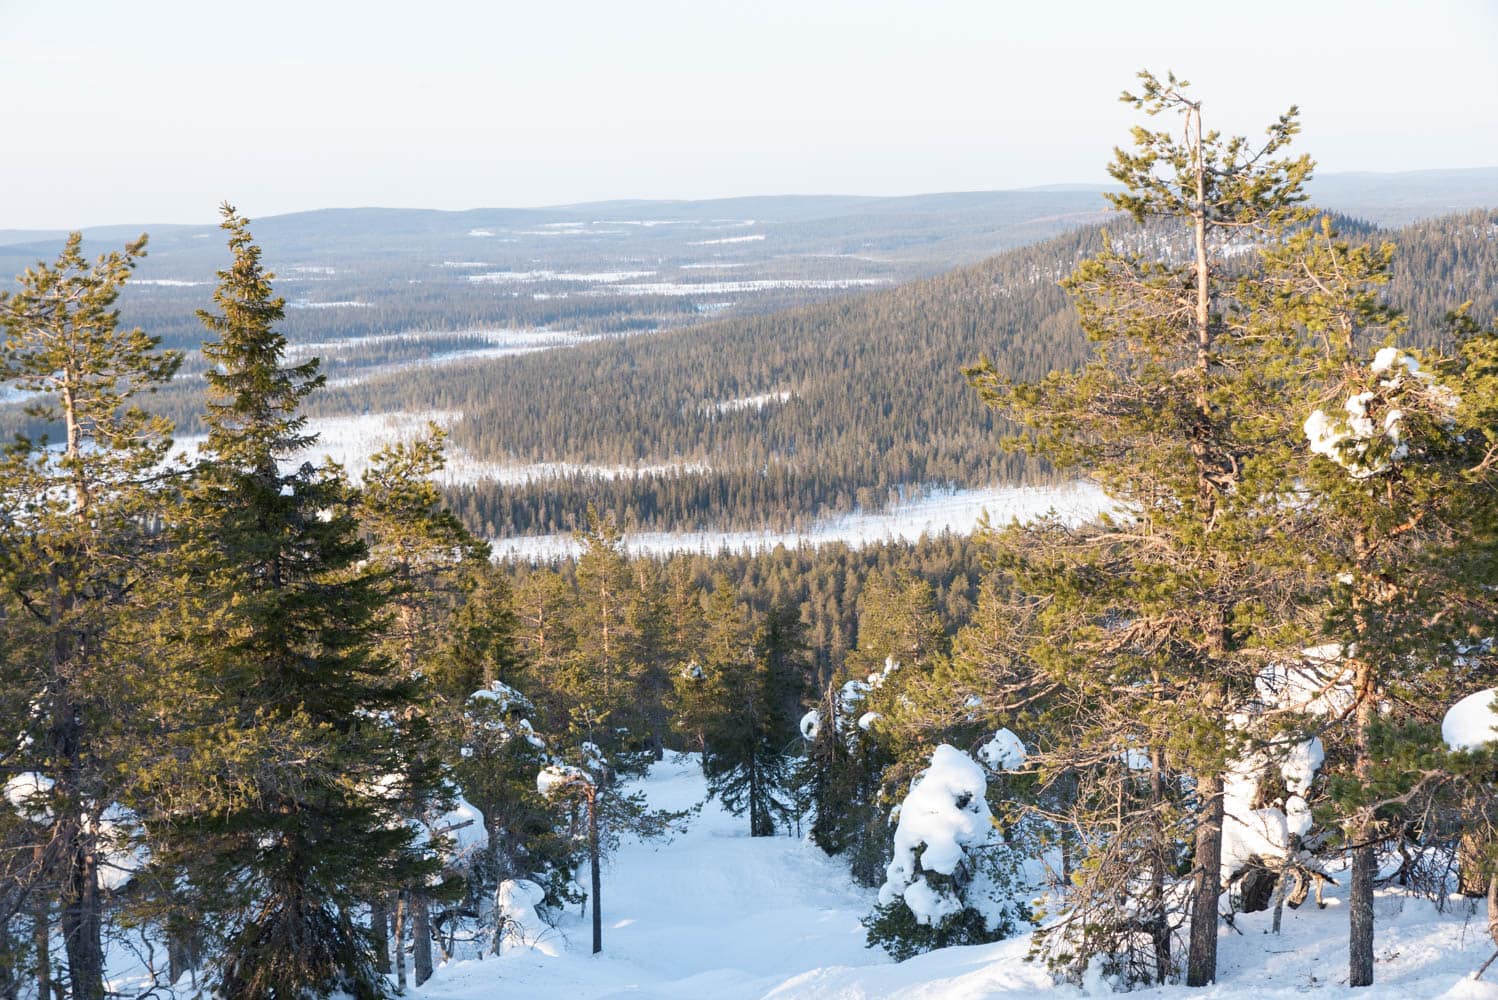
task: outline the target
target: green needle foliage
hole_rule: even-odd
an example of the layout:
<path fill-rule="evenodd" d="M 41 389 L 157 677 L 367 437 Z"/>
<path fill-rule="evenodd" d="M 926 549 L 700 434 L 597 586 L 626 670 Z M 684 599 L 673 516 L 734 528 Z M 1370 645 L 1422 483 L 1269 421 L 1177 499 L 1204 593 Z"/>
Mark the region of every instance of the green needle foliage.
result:
<path fill-rule="evenodd" d="M 73 233 L 56 263 L 26 270 L 15 292 L 0 293 L 0 327 L 5 333 L 0 380 L 27 394 L 32 419 L 63 430 L 59 448 L 42 436 L 17 435 L 0 456 L 0 578 L 5 590 L 3 628 L 7 646 L 28 652 L 2 684 L 30 702 L 19 765 L 53 781 L 47 806 L 55 820 L 33 828 L 37 859 L 0 891 L 0 925 L 33 891 L 41 901 L 33 911 L 44 928 L 52 900 L 59 904 L 72 996 L 82 999 L 104 996 L 100 872 L 99 815 L 120 796 L 116 776 L 131 771 L 140 751 L 138 697 L 150 658 L 123 638 L 137 610 L 135 594 L 149 570 L 164 483 L 158 470 L 169 448 L 170 423 L 141 409 L 142 398 L 170 380 L 182 359 L 140 329 L 120 329 L 115 302 L 146 246 L 144 237 L 91 263 L 83 257 L 81 234 Z M 42 932 L 40 962 L 46 964 L 46 934 Z"/>
<path fill-rule="evenodd" d="M 195 725 L 184 732 L 195 787 L 167 817 L 176 833 L 174 854 L 191 873 L 203 907 L 217 915 L 225 940 L 219 988 L 227 996 L 270 999 L 344 991 L 362 998 L 382 994 L 370 940 L 354 923 L 353 911 L 367 887 L 399 884 L 419 877 L 431 864 L 410 853 L 404 784 L 385 777 L 403 772 L 393 717 L 411 701 L 412 690 L 378 649 L 389 576 L 365 565 L 368 551 L 355 518 L 356 495 L 337 467 L 281 469 L 296 450 L 312 441 L 297 411 L 302 400 L 322 384 L 315 361 L 284 368 L 285 340 L 274 329 L 285 303 L 274 294 L 245 220 L 226 205 L 222 211 L 234 262 L 219 274 L 215 313 L 203 313 L 204 324 L 219 338 L 204 347 L 210 362 L 207 446 L 180 516 L 179 628 L 195 680 L 188 705 Z"/>

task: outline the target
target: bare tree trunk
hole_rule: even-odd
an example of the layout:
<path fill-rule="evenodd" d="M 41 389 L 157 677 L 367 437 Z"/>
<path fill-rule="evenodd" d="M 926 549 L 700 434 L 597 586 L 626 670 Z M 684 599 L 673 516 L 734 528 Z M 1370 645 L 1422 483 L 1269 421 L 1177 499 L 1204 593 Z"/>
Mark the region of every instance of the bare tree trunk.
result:
<path fill-rule="evenodd" d="M 375 961 L 376 971 L 383 975 L 391 973 L 389 942 L 390 931 L 389 924 L 389 913 L 385 894 L 381 893 L 371 902 L 370 925 L 375 947 Z"/>
<path fill-rule="evenodd" d="M 407 978 L 404 950 L 404 940 L 406 905 L 405 894 L 401 893 L 397 896 L 394 919 L 394 946 L 393 959 L 395 966 L 397 978 L 397 991 L 402 994 L 406 992 Z"/>
<path fill-rule="evenodd" d="M 17 1000 L 19 989 L 18 977 L 15 972 L 18 966 L 15 953 L 15 945 L 11 933 L 10 920 L 0 920 L 0 1000 Z"/>
<path fill-rule="evenodd" d="M 1376 854 L 1373 846 L 1369 844 L 1355 847 L 1352 853 L 1351 883 L 1349 897 L 1350 932 L 1349 945 L 1349 987 L 1361 987 L 1373 985 L 1374 943 L 1373 885 L 1376 874 Z M 1360 829 L 1359 834 L 1366 836 L 1366 830 Z"/>
<path fill-rule="evenodd" d="M 1374 832 L 1367 809 L 1360 809 L 1353 822 L 1350 839 L 1353 843 L 1349 903 L 1350 932 L 1349 937 L 1349 987 L 1371 986 L 1374 981 L 1374 923 L 1373 900 L 1377 861 L 1375 849 L 1371 841 Z M 1355 775 L 1367 788 L 1372 778 L 1372 761 L 1369 737 L 1376 707 L 1370 665 L 1358 660 L 1355 664 L 1355 688 L 1359 697 L 1356 719 Z"/>
<path fill-rule="evenodd" d="M 1498 870 L 1489 876 L 1486 898 L 1487 904 L 1487 924 L 1490 938 L 1498 945 Z"/>
<path fill-rule="evenodd" d="M 601 895 L 600 845 L 597 802 L 597 793 L 596 789 L 589 793 L 587 799 L 589 831 L 588 836 L 590 863 L 592 923 L 592 952 L 596 954 L 602 951 Z"/>
<path fill-rule="evenodd" d="M 1471 898 L 1481 898 L 1487 894 L 1490 880 L 1485 872 L 1485 855 L 1488 841 L 1476 830 L 1470 827 L 1463 831 L 1458 847 L 1458 887 L 1463 896 Z"/>
<path fill-rule="evenodd" d="M 1194 864 L 1187 978 L 1187 986 L 1200 987 L 1213 983 L 1216 977 L 1222 838 L 1224 808 L 1221 779 L 1218 774 L 1199 776 L 1197 791 L 1202 811 L 1197 829 Z"/>
<path fill-rule="evenodd" d="M 80 828 L 68 832 L 72 842 L 68 854 L 67 887 L 61 919 L 70 983 L 70 1000 L 104 1000 L 101 905 L 97 875 L 97 857 L 92 836 L 83 828 L 83 823 L 74 819 Z"/>
<path fill-rule="evenodd" d="M 50 940 L 51 928 L 48 897 L 40 885 L 32 888 L 33 895 L 32 906 L 33 943 L 36 963 L 37 1000 L 49 1000 L 51 992 L 51 969 Z M 34 858 L 38 872 L 43 871 L 44 848 L 38 844 L 34 849 Z"/>
<path fill-rule="evenodd" d="M 1150 930 L 1154 953 L 1156 983 L 1164 983 L 1171 973 L 1171 937 L 1165 896 L 1166 862 L 1165 834 L 1158 819 L 1164 796 L 1164 764 L 1162 750 L 1154 746 L 1151 750 L 1151 773 L 1150 796 L 1153 817 L 1151 833 L 1152 837 L 1150 868 Z"/>
<path fill-rule="evenodd" d="M 413 965 L 415 986 L 421 986 L 432 977 L 433 969 L 432 942 L 429 901 L 418 894 L 413 894 L 411 904 L 413 923 Z"/>

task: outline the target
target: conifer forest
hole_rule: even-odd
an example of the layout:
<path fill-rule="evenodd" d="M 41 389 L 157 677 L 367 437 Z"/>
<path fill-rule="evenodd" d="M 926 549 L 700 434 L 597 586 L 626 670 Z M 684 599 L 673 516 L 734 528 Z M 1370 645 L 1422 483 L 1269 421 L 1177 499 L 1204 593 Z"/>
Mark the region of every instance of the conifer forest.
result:
<path fill-rule="evenodd" d="M 470 242 L 528 237 L 511 258 L 458 262 L 420 214 L 248 218 L 231 203 L 192 233 L 0 234 L 0 334 L 0 1000 L 598 997 L 937 997 L 1349 995 L 1476 1000 L 1497 995 L 1498 795 L 1498 192 L 1438 211 L 1319 179 L 1299 109 L 1260 108 L 1245 137 L 1213 117 L 1220 95 L 1148 70 L 1123 83 L 1131 131 L 1090 136 L 1112 182 L 1089 189 L 867 207 L 854 199 L 672 204 L 695 238 L 677 274 L 713 280 L 699 295 L 666 286 L 648 203 L 463 218 Z M 872 530 L 974 496 L 989 499 L 964 525 Z M 635 258 L 545 228 L 564 234 L 614 226 Z M 761 232 L 799 250 L 767 257 Z"/>

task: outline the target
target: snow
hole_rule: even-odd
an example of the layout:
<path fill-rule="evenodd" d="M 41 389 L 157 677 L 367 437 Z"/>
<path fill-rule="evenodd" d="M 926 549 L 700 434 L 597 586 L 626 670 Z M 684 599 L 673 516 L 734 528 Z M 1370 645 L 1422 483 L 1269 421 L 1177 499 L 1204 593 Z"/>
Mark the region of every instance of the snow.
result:
<path fill-rule="evenodd" d="M 949 890 L 931 885 L 923 873 L 954 874 L 969 848 L 980 848 L 995 835 L 985 794 L 987 781 L 983 771 L 967 754 L 945 743 L 934 749 L 929 768 L 918 776 L 900 808 L 891 859 L 879 898 L 886 905 L 901 897 L 920 924 L 933 925 L 963 909 L 960 901 Z"/>
<path fill-rule="evenodd" d="M 599 283 L 607 284 L 654 276 L 657 272 L 653 270 L 624 270 L 600 272 L 558 272 L 544 269 L 529 271 L 499 271 L 468 275 L 468 281 L 478 283 L 526 283 L 549 282 Z"/>
<path fill-rule="evenodd" d="M 543 796 L 550 797 L 565 790 L 567 786 L 576 784 L 593 785 L 593 779 L 586 771 L 574 766 L 562 764 L 549 765 L 538 772 L 536 780 L 537 791 Z"/>
<path fill-rule="evenodd" d="M 884 286 L 893 283 L 890 278 L 794 279 L 785 278 L 691 283 L 662 281 L 663 282 L 613 284 L 590 290 L 592 295 L 611 295 L 615 294 L 631 296 L 661 295 L 668 296 L 711 295 L 735 293 L 798 289 L 821 290 L 840 290 Z"/>
<path fill-rule="evenodd" d="M 745 243 L 766 240 L 766 234 L 756 234 L 743 236 L 689 242 L 688 245 L 695 246 L 702 246 Z"/>
<path fill-rule="evenodd" d="M 1033 942 L 1027 933 L 993 944 L 942 949 L 896 965 L 879 951 L 866 949 L 860 919 L 873 908 L 872 894 L 851 884 L 844 864 L 795 837 L 749 838 L 743 818 L 730 815 L 714 799 L 670 843 L 644 843 L 627 836 L 605 865 L 603 888 L 604 951 L 590 955 L 587 913 L 570 907 L 549 927 L 534 912 L 540 887 L 522 881 L 501 886 L 500 906 L 515 923 L 499 957 L 461 956 L 440 966 L 432 980 L 407 992 L 420 1000 L 705 1000 L 1068 1000 L 1111 995 L 1100 976 L 1087 983 L 1092 992 L 1054 983 L 1042 964 L 1025 961 Z M 1128 996 L 1143 1000 L 1498 1000 L 1498 982 L 1474 981 L 1469 976 L 1492 952 L 1483 902 L 1451 898 L 1441 913 L 1432 902 L 1402 896 L 1393 885 L 1377 889 L 1376 985 L 1358 990 L 1346 988 L 1347 935 L 1346 878 L 1335 872 L 1341 885 L 1327 888 L 1328 909 L 1285 910 L 1281 935 L 1270 934 L 1271 912 L 1237 913 L 1234 928 L 1220 927 L 1218 982 L 1200 990 L 1177 985 L 1137 989 Z M 652 808 L 686 809 L 703 801 L 707 793 L 696 756 L 671 753 L 623 791 L 645 790 Z M 146 991 L 143 952 L 118 939 L 110 946 L 109 989 L 127 997 Z"/>
<path fill-rule="evenodd" d="M 854 547 L 885 541 L 916 541 L 923 535 L 938 535 L 944 532 L 969 534 L 986 512 L 994 525 L 1033 520 L 1054 512 L 1065 524 L 1081 524 L 1117 507 L 1094 485 L 1079 483 L 1054 487 L 1022 487 L 996 486 L 978 489 L 937 491 L 878 513 L 859 512 L 821 519 L 804 529 L 781 531 L 644 532 L 626 536 L 625 547 L 633 554 L 661 555 L 679 552 L 768 551 L 779 545 L 791 547 L 842 542 Z M 571 535 L 515 536 L 492 541 L 497 558 L 542 561 L 574 557 L 581 549 Z"/>
<path fill-rule="evenodd" d="M 501 954 L 508 954 L 520 949 L 530 948 L 552 957 L 559 955 L 559 936 L 542 920 L 535 908 L 545 899 L 545 889 L 533 881 L 521 879 L 501 881 L 496 894 L 496 902 L 502 923 Z"/>
<path fill-rule="evenodd" d="M 713 799 L 669 842 L 642 842 L 628 836 L 606 863 L 603 879 L 603 953 L 590 955 L 589 914 L 569 907 L 552 928 L 538 922 L 526 923 L 528 943 L 511 938 L 500 957 L 449 962 L 414 996 L 444 1000 L 499 1000 L 513 996 L 534 1000 L 598 1000 L 633 997 L 643 1000 L 748 1000 L 769 995 L 792 978 L 825 965 L 894 968 L 880 952 L 867 950 L 860 918 L 873 907 L 872 893 L 852 885 L 842 864 L 807 842 L 787 836 L 750 838 L 744 817 L 730 815 Z M 652 808 L 688 809 L 706 800 L 706 786 L 696 756 L 668 753 L 664 762 L 653 764 L 645 781 L 622 790 L 645 789 Z M 500 904 L 526 921 L 534 890 L 512 885 Z"/>
<path fill-rule="evenodd" d="M 1375 388 L 1352 393 L 1343 404 L 1345 417 L 1329 416 L 1319 408 L 1313 411 L 1304 422 L 1303 429 L 1312 453 L 1322 455 L 1342 466 L 1353 479 L 1367 479 L 1381 474 L 1409 456 L 1409 445 L 1404 432 L 1405 411 L 1397 404 L 1405 400 L 1422 402 L 1439 413 L 1446 424 L 1452 424 L 1459 396 L 1447 387 L 1438 385 L 1430 375 L 1422 370 L 1415 358 L 1395 347 L 1384 347 L 1377 351 L 1369 366 L 1370 376 L 1388 376 L 1377 380 Z M 1382 418 L 1377 420 L 1371 411 L 1384 410 Z"/>
<path fill-rule="evenodd" d="M 488 835 L 484 817 L 481 811 L 458 794 L 451 808 L 433 819 L 427 825 L 431 833 L 447 836 L 452 841 L 452 852 L 446 860 L 451 864 L 466 864 L 476 859 L 488 846 Z"/>
<path fill-rule="evenodd" d="M 1015 770 L 1023 766 L 1027 756 L 1025 746 L 1018 736 L 1006 728 L 1000 728 L 995 732 L 994 736 L 977 751 L 978 758 L 991 769 L 997 771 Z"/>
<path fill-rule="evenodd" d="M 1493 709 L 1495 698 L 1498 698 L 1498 689 L 1488 688 L 1470 695 L 1457 702 L 1446 714 L 1442 723 L 1442 738 L 1453 751 L 1475 750 L 1498 739 L 1498 716 Z"/>
<path fill-rule="evenodd" d="M 8 779 L 4 787 L 4 796 L 19 816 L 32 822 L 45 823 L 50 822 L 53 813 L 45 800 L 55 784 L 52 779 L 38 772 L 23 772 Z"/>
<path fill-rule="evenodd" d="M 821 712 L 815 708 L 805 713 L 799 723 L 799 728 L 804 740 L 809 742 L 816 739 L 820 732 L 822 723 Z"/>
<path fill-rule="evenodd" d="M 792 398 L 793 393 L 787 390 L 782 390 L 703 404 L 700 411 L 707 413 L 725 414 L 747 410 L 763 410 L 767 405 L 783 403 Z"/>

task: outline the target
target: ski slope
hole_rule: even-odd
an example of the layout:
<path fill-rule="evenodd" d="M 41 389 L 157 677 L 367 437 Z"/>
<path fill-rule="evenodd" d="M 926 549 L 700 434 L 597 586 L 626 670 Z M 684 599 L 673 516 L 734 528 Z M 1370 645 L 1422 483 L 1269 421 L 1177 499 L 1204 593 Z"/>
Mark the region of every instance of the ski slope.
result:
<path fill-rule="evenodd" d="M 603 891 L 604 953 L 591 956 L 588 919 L 574 909 L 538 944 L 492 959 L 452 962 L 410 995 L 431 1000 L 758 1000 L 1024 1000 L 1112 995 L 1111 985 L 1096 976 L 1081 986 L 1053 984 L 1042 967 L 1025 961 L 1029 938 L 935 952 L 898 964 L 865 947 L 860 918 L 873 906 L 873 892 L 853 886 L 840 863 L 798 838 L 748 838 L 746 819 L 728 815 L 711 801 L 671 843 L 624 843 L 606 868 Z M 1369 1000 L 1498 1000 L 1498 980 L 1475 982 L 1469 976 L 1493 951 L 1482 903 L 1453 898 L 1441 914 L 1432 903 L 1386 892 L 1378 898 L 1377 986 L 1353 991 L 1345 986 L 1347 920 L 1340 890 L 1331 890 L 1327 909 L 1286 910 L 1281 935 L 1268 934 L 1270 914 L 1241 914 L 1221 931 L 1220 983 L 1198 991 L 1176 986 L 1136 991 L 1129 996 L 1162 1000 L 1294 1000 L 1311 997 Z M 641 785 L 656 808 L 686 809 L 703 799 L 705 788 L 694 757 L 675 754 L 653 768 Z"/>

